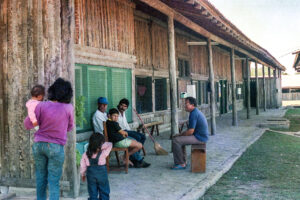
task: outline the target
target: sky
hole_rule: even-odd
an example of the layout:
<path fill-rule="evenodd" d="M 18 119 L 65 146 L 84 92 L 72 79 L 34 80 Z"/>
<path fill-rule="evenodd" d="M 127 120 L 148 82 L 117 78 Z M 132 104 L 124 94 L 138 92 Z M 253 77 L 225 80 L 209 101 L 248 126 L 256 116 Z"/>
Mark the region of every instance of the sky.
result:
<path fill-rule="evenodd" d="M 282 64 L 287 68 L 287 73 L 291 74 L 295 73 L 292 67 L 295 56 L 291 54 L 296 50 L 300 50 L 300 0 L 209 0 L 220 12 L 251 40 L 269 52 Z"/>

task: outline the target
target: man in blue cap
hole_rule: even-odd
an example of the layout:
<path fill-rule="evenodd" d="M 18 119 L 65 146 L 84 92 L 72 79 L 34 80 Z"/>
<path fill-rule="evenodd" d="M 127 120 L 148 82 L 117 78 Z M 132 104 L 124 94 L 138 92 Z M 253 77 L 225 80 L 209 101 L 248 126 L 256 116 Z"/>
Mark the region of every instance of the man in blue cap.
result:
<path fill-rule="evenodd" d="M 103 97 L 99 97 L 98 100 L 98 108 L 93 117 L 93 119 L 94 131 L 99 133 L 103 134 L 103 122 L 108 120 L 106 119 L 108 119 L 106 111 L 108 103 L 108 102 L 107 98 Z"/>

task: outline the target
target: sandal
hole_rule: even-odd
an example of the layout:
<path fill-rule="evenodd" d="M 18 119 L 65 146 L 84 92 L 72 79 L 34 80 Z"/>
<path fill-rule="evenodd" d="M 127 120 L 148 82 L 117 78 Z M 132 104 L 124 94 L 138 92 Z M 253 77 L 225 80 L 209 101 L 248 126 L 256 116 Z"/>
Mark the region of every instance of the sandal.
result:
<path fill-rule="evenodd" d="M 175 165 L 170 168 L 173 170 L 182 170 L 186 169 L 186 166 L 183 166 L 179 164 Z"/>

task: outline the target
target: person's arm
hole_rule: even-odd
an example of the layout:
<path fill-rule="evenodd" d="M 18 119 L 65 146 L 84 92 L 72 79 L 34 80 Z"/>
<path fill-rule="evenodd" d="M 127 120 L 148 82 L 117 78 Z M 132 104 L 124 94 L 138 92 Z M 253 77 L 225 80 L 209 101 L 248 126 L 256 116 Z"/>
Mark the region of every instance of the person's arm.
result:
<path fill-rule="evenodd" d="M 125 137 L 128 137 L 128 133 L 127 132 L 123 130 L 119 130 L 118 133 L 120 133 L 123 137 L 127 138 Z"/>
<path fill-rule="evenodd" d="M 193 135 L 195 128 L 196 128 L 197 118 L 193 116 L 195 115 L 191 114 L 190 113 L 189 119 L 189 123 L 188 130 L 187 130 L 180 134 L 176 135 L 175 136 L 175 137 L 180 136 L 188 136 Z"/>
<path fill-rule="evenodd" d="M 23 123 L 26 130 L 29 130 L 34 128 L 34 127 L 29 117 L 27 116 L 24 121 Z"/>
<path fill-rule="evenodd" d="M 31 121 L 29 117 L 27 116 L 24 121 L 24 127 L 28 130 L 33 129 L 34 127 L 34 126 Z M 35 114 L 37 121 L 40 121 L 41 107 L 41 103 L 37 105 L 35 109 Z"/>
<path fill-rule="evenodd" d="M 95 116 L 93 122 L 95 131 L 97 132 L 101 132 L 99 133 L 103 134 L 103 129 L 104 131 L 103 126 L 103 122 L 107 120 L 105 119 L 104 118 L 104 117 L 98 114 L 95 114 Z M 97 129 L 99 129 L 99 130 L 95 130 Z"/>
<path fill-rule="evenodd" d="M 80 164 L 80 172 L 82 179 L 83 183 L 85 181 L 87 166 L 87 162 L 89 162 L 87 156 L 85 152 L 82 156 L 82 158 Z"/>
<path fill-rule="evenodd" d="M 36 101 L 29 100 L 26 104 L 28 115 L 28 116 L 30 119 L 34 127 L 37 126 L 38 126 L 37 117 L 36 119 L 35 110 L 36 106 L 40 103 Z"/>
<path fill-rule="evenodd" d="M 101 154 L 102 154 L 106 157 L 109 155 L 112 148 L 112 143 L 110 142 L 106 142 L 102 145 L 101 152 L 102 150 Z"/>
<path fill-rule="evenodd" d="M 70 132 L 74 127 L 74 107 L 70 104 L 71 105 L 70 108 L 71 106 L 69 120 L 68 125 L 67 132 Z"/>
<path fill-rule="evenodd" d="M 189 136 L 193 134 L 195 129 L 193 128 L 191 128 L 185 131 L 181 134 L 179 135 L 185 136 Z"/>

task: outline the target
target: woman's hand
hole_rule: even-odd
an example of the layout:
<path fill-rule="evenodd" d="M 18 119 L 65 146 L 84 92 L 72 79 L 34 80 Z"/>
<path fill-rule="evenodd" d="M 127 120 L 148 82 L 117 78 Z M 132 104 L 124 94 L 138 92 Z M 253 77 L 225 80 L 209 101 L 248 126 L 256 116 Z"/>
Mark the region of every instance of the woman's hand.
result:
<path fill-rule="evenodd" d="M 82 181 L 85 182 L 86 176 L 84 175 L 80 176 L 82 177 Z"/>

